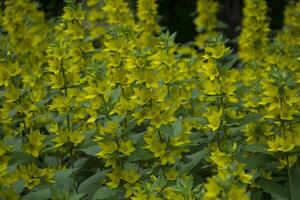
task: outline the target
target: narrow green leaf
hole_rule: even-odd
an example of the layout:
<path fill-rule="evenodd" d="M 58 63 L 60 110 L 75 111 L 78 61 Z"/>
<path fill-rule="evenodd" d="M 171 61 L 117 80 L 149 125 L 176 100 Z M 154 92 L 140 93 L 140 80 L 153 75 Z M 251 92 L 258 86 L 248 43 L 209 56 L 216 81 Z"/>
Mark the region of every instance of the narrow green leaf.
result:
<path fill-rule="evenodd" d="M 207 151 L 203 150 L 198 152 L 197 152 L 188 156 L 189 160 L 190 159 L 192 160 L 186 164 L 182 165 L 181 169 L 181 173 L 187 173 L 191 171 L 202 159 L 206 157 L 207 153 Z"/>
<path fill-rule="evenodd" d="M 90 147 L 79 149 L 82 151 L 86 154 L 88 155 L 95 156 L 99 153 L 101 149 L 100 149 L 99 145 L 91 145 L 93 146 L 88 146 Z"/>
<path fill-rule="evenodd" d="M 270 152 L 268 152 L 266 146 L 263 144 L 252 144 L 248 145 L 242 146 L 242 148 L 244 151 L 256 153 L 270 154 Z"/>
<path fill-rule="evenodd" d="M 29 162 L 35 159 L 34 157 L 27 153 L 23 152 L 11 152 L 10 154 L 10 158 L 11 158 L 9 162 L 9 165 L 11 165 L 25 163 Z"/>
<path fill-rule="evenodd" d="M 136 147 L 138 148 L 130 155 L 129 160 L 131 162 L 139 161 L 144 160 L 148 160 L 154 158 L 153 154 L 148 150 L 144 149 L 140 147 Z"/>
<path fill-rule="evenodd" d="M 93 197 L 93 200 L 97 200 L 108 199 L 113 196 L 120 192 L 120 190 L 114 190 L 109 188 L 105 186 L 103 187 L 102 187 L 96 191 Z"/>
<path fill-rule="evenodd" d="M 226 69 L 231 69 L 237 60 L 236 56 L 235 58 L 232 59 L 225 63 L 223 67 Z"/>
<path fill-rule="evenodd" d="M 20 199 L 22 200 L 46 200 L 50 198 L 51 196 L 51 192 L 49 188 L 41 190 L 37 191 L 34 191 L 27 194 Z"/>
<path fill-rule="evenodd" d="M 121 87 L 119 86 L 115 88 L 112 92 L 111 97 L 112 103 L 116 102 L 119 98 L 121 94 Z"/>
<path fill-rule="evenodd" d="M 269 155 L 260 153 L 256 153 L 251 156 L 252 155 L 245 157 L 243 156 L 244 152 L 242 151 L 240 155 L 237 157 L 236 157 L 238 161 L 246 164 L 247 166 L 247 168 L 249 168 L 253 169 L 258 167 L 265 166 L 275 160 Z"/>
<path fill-rule="evenodd" d="M 92 185 L 96 185 L 100 186 L 100 181 L 104 179 L 105 177 L 105 172 L 101 172 L 97 173 L 89 177 L 82 182 L 81 183 L 78 188 L 78 192 L 86 192 L 86 190 L 88 190 L 91 186 Z"/>
<path fill-rule="evenodd" d="M 300 199 L 300 191 L 299 193 L 300 185 L 300 167 L 297 167 L 299 168 L 294 168 L 296 169 L 292 170 L 292 186 L 293 198 L 296 200 L 296 199 Z"/>
<path fill-rule="evenodd" d="M 72 184 L 72 178 L 70 177 L 72 173 L 78 170 L 79 168 L 73 168 L 68 169 L 60 170 L 55 173 L 54 180 L 56 181 L 55 185 L 58 187 L 65 186 L 71 186 Z"/>
<path fill-rule="evenodd" d="M 242 125 L 240 126 L 248 124 L 252 122 L 254 122 L 261 118 L 261 115 L 257 113 L 248 113 L 250 114 L 246 114 L 240 121 L 240 125 Z"/>
<path fill-rule="evenodd" d="M 177 119 L 173 125 L 173 136 L 179 136 L 181 134 L 182 130 L 182 120 L 181 119 Z"/>
<path fill-rule="evenodd" d="M 74 195 L 68 200 L 79 200 L 83 198 L 83 197 L 87 195 L 83 193 L 79 193 L 79 194 Z"/>
<path fill-rule="evenodd" d="M 17 193 L 19 194 L 23 191 L 24 187 L 24 180 L 22 179 L 18 181 L 14 184 L 13 185 L 13 190 Z"/>
<path fill-rule="evenodd" d="M 278 197 L 282 199 L 283 200 L 287 200 L 289 195 L 288 194 L 287 189 L 283 186 L 271 180 L 266 179 L 262 178 L 261 178 L 256 181 L 256 182 L 265 192 L 270 194 L 273 198 L 278 198 Z"/>

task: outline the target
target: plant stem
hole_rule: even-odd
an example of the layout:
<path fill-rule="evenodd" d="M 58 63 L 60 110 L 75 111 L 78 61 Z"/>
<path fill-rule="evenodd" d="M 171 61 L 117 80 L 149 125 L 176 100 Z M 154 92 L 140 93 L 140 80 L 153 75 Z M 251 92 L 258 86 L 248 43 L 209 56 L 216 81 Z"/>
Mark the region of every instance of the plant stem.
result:
<path fill-rule="evenodd" d="M 191 114 L 193 118 L 194 116 L 194 105 L 193 100 L 192 98 L 190 102 L 191 108 Z"/>
<path fill-rule="evenodd" d="M 292 181 L 291 168 L 289 162 L 289 158 L 287 154 L 285 154 L 285 159 L 287 163 L 287 167 L 288 179 L 289 190 L 290 196 L 289 194 L 290 200 L 294 200 L 293 195 L 293 185 Z M 285 129 L 284 125 L 284 121 L 281 119 L 281 115 L 280 118 L 280 123 L 281 133 L 284 138 L 285 140 L 286 138 Z M 283 102 L 282 98 L 280 98 L 280 102 L 281 110 L 282 112 L 282 108 Z"/>
<path fill-rule="evenodd" d="M 290 200 L 294 200 L 293 193 L 293 183 L 292 179 L 291 168 L 289 163 L 289 159 L 288 155 L 285 155 L 286 160 L 287 164 L 288 180 L 289 186 Z"/>
<path fill-rule="evenodd" d="M 5 0 L 2 0 L 1 3 L 1 9 L 3 13 L 5 9 Z"/>
<path fill-rule="evenodd" d="M 26 124 L 25 119 L 23 119 L 23 123 L 25 135 L 28 134 L 29 134 L 28 131 Z"/>
<path fill-rule="evenodd" d="M 105 114 L 110 121 L 111 119 L 111 117 L 110 117 L 108 109 L 107 104 L 104 98 L 103 94 L 100 95 L 102 100 L 104 104 Z"/>
<path fill-rule="evenodd" d="M 65 71 L 64 69 L 62 70 L 64 81 L 64 96 L 67 97 L 68 93 L 67 89 L 68 87 L 67 80 L 65 75 Z M 68 132 L 70 133 L 71 132 L 71 128 L 70 119 L 69 112 L 66 117 L 67 119 Z"/>

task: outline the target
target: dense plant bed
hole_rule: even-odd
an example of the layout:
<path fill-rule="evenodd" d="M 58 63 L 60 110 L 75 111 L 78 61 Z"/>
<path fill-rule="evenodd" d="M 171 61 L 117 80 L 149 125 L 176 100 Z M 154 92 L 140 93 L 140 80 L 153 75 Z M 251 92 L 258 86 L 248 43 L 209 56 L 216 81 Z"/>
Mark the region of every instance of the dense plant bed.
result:
<path fill-rule="evenodd" d="M 291 3 L 285 10 L 284 28 L 271 37 L 268 23 L 266 2 L 262 0 L 245 0 L 241 33 L 237 39 L 239 48 L 236 52 L 229 48 L 228 41 L 219 33 L 224 24 L 218 22 L 216 14 L 219 8 L 215 0 L 198 0 L 195 24 L 199 33 L 194 42 L 183 44 L 175 43 L 175 35 L 159 25 L 156 0 L 138 0 L 135 12 L 130 9 L 126 0 L 90 0 L 81 2 L 68 0 L 62 16 L 57 19 L 46 19 L 33 0 L 6 0 L 3 5 L 0 20 L 0 200 L 41 200 L 45 199 L 62 200 L 97 199 L 168 200 L 235 200 L 300 199 L 300 165 L 298 158 L 300 151 L 300 98 L 299 94 L 300 74 L 300 3 Z"/>

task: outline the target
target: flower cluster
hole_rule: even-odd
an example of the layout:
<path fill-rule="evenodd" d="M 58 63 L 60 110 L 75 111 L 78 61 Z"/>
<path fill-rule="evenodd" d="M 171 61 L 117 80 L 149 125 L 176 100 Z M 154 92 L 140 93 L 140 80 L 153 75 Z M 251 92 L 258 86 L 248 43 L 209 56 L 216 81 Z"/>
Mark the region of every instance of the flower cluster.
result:
<path fill-rule="evenodd" d="M 238 41 L 239 48 L 236 54 L 227 44 L 227 40 L 217 34 L 217 12 L 219 7 L 217 1 L 199 0 L 197 4 L 197 16 L 194 21 L 200 33 L 194 43 L 178 45 L 175 41 L 176 35 L 164 30 L 158 23 L 158 3 L 154 0 L 139 0 L 133 10 L 127 0 L 90 0 L 82 2 L 67 0 L 62 15 L 56 20 L 45 18 L 37 3 L 30 0 L 6 0 L 0 23 L 0 199 L 8 200 L 29 199 L 49 199 L 58 200 L 71 199 L 196 200 L 300 199 L 297 189 L 299 185 L 300 113 L 300 70 L 299 65 L 300 51 L 300 2 L 291 4 L 285 9 L 284 28 L 270 39 L 266 13 L 267 5 L 265 0 L 246 0 L 241 34 Z"/>

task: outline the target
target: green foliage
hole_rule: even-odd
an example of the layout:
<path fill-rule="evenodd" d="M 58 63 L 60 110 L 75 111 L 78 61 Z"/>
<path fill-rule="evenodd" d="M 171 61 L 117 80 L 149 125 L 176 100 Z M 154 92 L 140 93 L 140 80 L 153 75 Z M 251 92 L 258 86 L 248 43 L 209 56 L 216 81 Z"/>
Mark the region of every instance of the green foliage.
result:
<path fill-rule="evenodd" d="M 45 18 L 44 13 L 38 9 L 36 2 L 28 0 L 20 1 L 7 0 L 0 21 L 0 198 L 6 200 L 30 199 L 75 200 L 120 199 L 143 200 L 209 200 L 288 199 L 295 200 L 300 198 L 297 192 L 299 186 L 300 120 L 300 86 L 299 49 L 300 28 L 299 24 L 300 3 L 286 7 L 285 26 L 274 38 L 269 38 L 266 1 L 246 0 L 245 5 L 242 32 L 238 39 L 240 48 L 236 53 L 228 47 L 226 38 L 217 35 L 220 24 L 216 16 L 219 7 L 216 1 L 199 0 L 197 6 L 198 15 L 195 19 L 198 35 L 194 42 L 179 45 L 175 41 L 175 35 L 158 25 L 157 4 L 155 0 L 137 0 L 137 10 L 132 11 L 126 0 L 91 0 L 80 3 L 72 0 L 65 1 L 64 12 L 56 22 Z"/>

